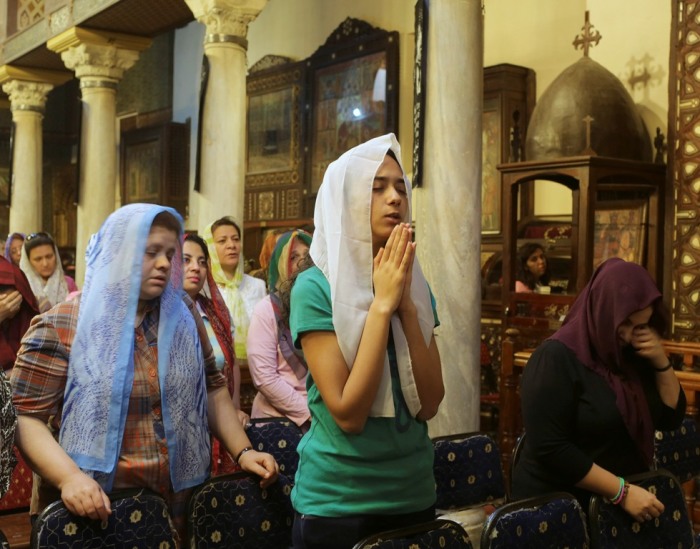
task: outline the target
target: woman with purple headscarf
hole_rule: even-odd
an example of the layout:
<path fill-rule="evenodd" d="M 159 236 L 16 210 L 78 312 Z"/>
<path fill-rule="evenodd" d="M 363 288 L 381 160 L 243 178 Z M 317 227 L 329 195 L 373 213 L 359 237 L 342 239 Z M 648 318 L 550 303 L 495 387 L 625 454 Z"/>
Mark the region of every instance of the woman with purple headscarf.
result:
<path fill-rule="evenodd" d="M 663 512 L 665 506 L 651 492 L 625 481 L 626 476 L 649 470 L 652 464 L 654 430 L 668 430 L 680 426 L 685 410 L 685 396 L 663 349 L 660 336 L 666 329 L 667 316 L 661 295 L 647 271 L 638 265 L 614 258 L 601 265 L 578 297 L 561 328 L 534 352 L 524 371 L 521 390 L 523 417 L 526 434 L 523 450 L 513 475 L 513 498 L 523 498 L 556 491 L 568 491 L 577 496 L 586 509 L 591 494 L 599 494 L 619 505 L 639 522 L 653 520 Z"/>

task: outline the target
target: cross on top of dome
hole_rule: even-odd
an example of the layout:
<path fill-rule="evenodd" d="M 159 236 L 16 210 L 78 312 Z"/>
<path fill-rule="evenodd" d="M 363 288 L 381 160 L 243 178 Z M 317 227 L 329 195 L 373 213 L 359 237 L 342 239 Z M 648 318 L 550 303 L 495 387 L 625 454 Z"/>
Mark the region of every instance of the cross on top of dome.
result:
<path fill-rule="evenodd" d="M 588 9 L 585 13 L 585 23 L 582 29 L 582 33 L 576 36 L 572 44 L 574 45 L 575 49 L 583 49 L 585 57 L 588 57 L 589 50 L 593 45 L 597 45 L 602 37 L 602 35 L 590 24 L 589 17 L 589 13 Z"/>

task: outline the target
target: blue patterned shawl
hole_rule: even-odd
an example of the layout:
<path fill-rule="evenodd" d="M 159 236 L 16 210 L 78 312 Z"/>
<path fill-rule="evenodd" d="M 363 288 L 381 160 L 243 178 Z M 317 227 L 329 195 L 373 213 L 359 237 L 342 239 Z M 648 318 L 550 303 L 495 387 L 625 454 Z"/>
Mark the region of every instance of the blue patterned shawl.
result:
<path fill-rule="evenodd" d="M 174 209 L 148 204 L 131 204 L 121 208 L 109 216 L 97 234 L 93 235 L 86 251 L 86 277 L 81 299 L 76 334 L 71 348 L 59 443 L 83 471 L 97 480 L 107 491 L 111 490 L 122 443 L 134 374 L 134 356 L 135 321 L 141 284 L 143 258 L 152 222 L 159 213 L 168 212 L 182 225 L 182 219 Z M 182 278 L 182 252 L 179 247 L 173 260 L 169 283 L 159 299 L 158 366 L 165 434 L 167 442 L 173 488 L 177 491 L 199 484 L 208 478 L 210 455 L 204 363 L 194 318 L 183 301 Z"/>

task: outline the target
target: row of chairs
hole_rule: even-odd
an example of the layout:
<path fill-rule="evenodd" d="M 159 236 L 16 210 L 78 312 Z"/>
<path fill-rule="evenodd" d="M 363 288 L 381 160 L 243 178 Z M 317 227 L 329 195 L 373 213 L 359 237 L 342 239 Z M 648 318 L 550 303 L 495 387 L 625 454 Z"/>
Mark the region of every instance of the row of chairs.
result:
<path fill-rule="evenodd" d="M 191 547 L 229 546 L 254 547 L 285 547 L 283 540 L 290 536 L 293 512 L 288 498 L 297 464 L 296 447 L 301 436 L 296 426 L 286 419 L 259 422 L 249 433 L 253 445 L 276 456 L 283 472 L 279 483 L 265 491 L 260 490 L 256 480 L 242 474 L 219 477 L 204 484 L 192 497 L 190 519 Z M 501 469 L 499 452 L 495 441 L 483 432 L 435 439 L 435 472 L 438 509 L 445 511 L 493 504 L 496 510 L 487 521 L 484 532 L 487 538 L 505 539 L 505 534 L 492 535 L 498 531 L 497 523 L 502 525 L 512 520 L 510 513 L 517 512 L 518 516 L 537 516 L 533 509 L 548 509 L 557 504 L 537 501 L 515 502 L 506 504 L 506 490 Z M 682 478 L 692 475 L 693 459 L 700 459 L 700 444 L 696 445 L 697 452 L 690 449 L 688 442 L 691 434 L 700 437 L 694 422 L 684 423 L 679 433 L 665 433 L 657 438 L 657 450 L 665 444 L 671 444 L 670 457 L 658 451 L 660 464 L 668 466 L 681 463 L 687 471 Z M 565 511 L 558 512 L 561 524 L 575 525 L 575 514 L 572 503 L 559 504 Z M 437 530 L 446 529 L 455 532 L 454 526 L 447 527 L 441 522 Z M 59 546 L 51 542 L 47 545 L 37 541 L 34 547 Z M 88 526 L 75 524 L 68 531 L 84 529 Z M 551 532 L 556 531 L 557 522 L 545 528 Z M 83 543 L 75 546 L 89 547 Z M 139 497 L 146 496 L 142 490 Z"/>
<path fill-rule="evenodd" d="M 637 523 L 623 510 L 598 497 L 592 498 L 587 521 L 578 501 L 570 494 L 560 493 L 505 504 L 497 508 L 488 518 L 480 538 L 480 548 L 487 549 L 561 547 L 611 549 L 621 547 L 650 548 L 666 547 L 685 548 L 695 547 L 695 540 L 678 479 L 668 471 L 659 470 L 630 477 L 630 481 L 656 493 L 667 508 L 656 520 Z M 257 479 L 243 472 L 210 479 L 194 493 L 190 503 L 188 525 L 190 547 L 200 549 L 219 547 L 274 549 L 290 547 L 293 513 L 289 496 L 291 482 L 282 474 L 279 482 L 264 490 L 260 488 Z M 174 547 L 172 528 L 164 501 L 158 496 L 143 490 L 114 495 L 112 515 L 104 524 L 70 515 L 60 501 L 54 503 L 44 511 L 32 530 L 31 548 L 51 547 L 56 549 L 127 547 L 143 548 Z M 449 520 L 438 520 L 409 528 L 375 534 L 357 544 L 354 549 L 471 548 L 472 544 L 467 533 L 461 525 Z"/>

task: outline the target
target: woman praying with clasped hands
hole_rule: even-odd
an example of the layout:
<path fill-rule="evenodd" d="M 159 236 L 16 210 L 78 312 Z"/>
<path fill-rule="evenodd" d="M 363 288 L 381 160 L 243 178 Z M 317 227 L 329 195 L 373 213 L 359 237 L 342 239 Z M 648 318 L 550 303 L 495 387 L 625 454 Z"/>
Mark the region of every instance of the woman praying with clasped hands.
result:
<path fill-rule="evenodd" d="M 291 290 L 290 325 L 295 344 L 302 347 L 310 371 L 307 383 L 311 425 L 298 446 L 300 461 L 291 498 L 296 513 L 292 540 L 295 549 L 350 548 L 365 536 L 386 529 L 406 526 L 434 518 L 435 488 L 432 466 L 433 450 L 425 422 L 436 414 L 444 393 L 440 359 L 432 329 L 438 324 L 431 293 L 417 261 L 410 225 L 410 186 L 399 163 L 400 147 L 392 134 L 371 140 L 348 151 L 328 167 L 316 200 L 314 237 L 309 252 L 315 265 L 299 273 Z"/>

